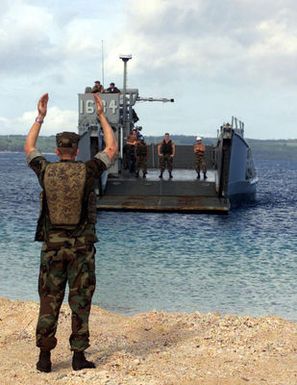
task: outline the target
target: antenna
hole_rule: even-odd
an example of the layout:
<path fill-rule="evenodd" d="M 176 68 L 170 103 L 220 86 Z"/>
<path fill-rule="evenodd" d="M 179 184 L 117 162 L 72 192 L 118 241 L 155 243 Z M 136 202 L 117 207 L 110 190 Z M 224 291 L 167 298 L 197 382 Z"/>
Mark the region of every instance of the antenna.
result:
<path fill-rule="evenodd" d="M 124 65 L 123 85 L 123 127 L 125 131 L 125 134 L 127 134 L 130 127 L 129 128 L 129 123 L 127 120 L 127 102 L 126 98 L 127 84 L 127 62 L 132 59 L 132 55 L 128 54 L 130 55 L 120 55 L 119 58 L 123 61 Z"/>
<path fill-rule="evenodd" d="M 102 39 L 101 44 L 102 42 L 101 47 L 101 55 L 102 63 L 101 61 L 102 77 L 102 83 L 104 88 L 104 42 Z"/>

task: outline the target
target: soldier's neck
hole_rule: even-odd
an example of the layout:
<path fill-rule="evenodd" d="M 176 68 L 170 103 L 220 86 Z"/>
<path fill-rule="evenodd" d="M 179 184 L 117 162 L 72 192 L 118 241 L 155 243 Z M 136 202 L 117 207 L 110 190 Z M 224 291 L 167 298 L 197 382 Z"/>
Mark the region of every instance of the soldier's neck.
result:
<path fill-rule="evenodd" d="M 58 157 L 60 158 L 60 161 L 71 160 L 71 161 L 75 161 L 76 157 L 74 156 L 75 157 L 71 156 L 67 156 L 66 155 Z"/>

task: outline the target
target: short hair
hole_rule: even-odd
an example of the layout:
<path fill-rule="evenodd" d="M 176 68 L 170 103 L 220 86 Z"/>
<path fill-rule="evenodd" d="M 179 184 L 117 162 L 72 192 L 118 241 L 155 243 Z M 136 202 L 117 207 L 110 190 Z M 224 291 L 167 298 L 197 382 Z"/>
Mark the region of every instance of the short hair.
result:
<path fill-rule="evenodd" d="M 63 155 L 74 156 L 77 154 L 78 148 L 79 147 L 57 147 L 57 149 L 60 153 L 63 157 Z"/>
<path fill-rule="evenodd" d="M 165 133 L 164 135 L 171 135 L 169 133 Z"/>
<path fill-rule="evenodd" d="M 61 148 L 62 147 L 68 147 L 72 148 L 75 147 L 77 148 L 78 147 L 78 143 L 80 139 L 80 137 L 77 133 L 64 131 L 56 134 L 56 143 L 57 147 Z"/>
<path fill-rule="evenodd" d="M 111 86 L 115 86 L 115 83 L 111 82 L 110 85 Z"/>

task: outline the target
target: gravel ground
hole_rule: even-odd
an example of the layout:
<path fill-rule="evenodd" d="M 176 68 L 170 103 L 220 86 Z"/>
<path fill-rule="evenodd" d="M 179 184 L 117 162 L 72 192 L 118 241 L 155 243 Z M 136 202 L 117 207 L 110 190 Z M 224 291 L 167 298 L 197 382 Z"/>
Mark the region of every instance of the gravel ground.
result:
<path fill-rule="evenodd" d="M 94 306 L 90 316 L 91 345 L 86 354 L 87 358 L 96 362 L 96 369 L 74 372 L 71 367 L 71 354 L 68 341 L 71 321 L 70 311 L 67 305 L 62 306 L 57 336 L 59 344 L 52 354 L 53 370 L 48 374 L 38 372 L 35 368 L 39 350 L 35 347 L 35 329 L 38 312 L 38 304 L 33 302 L 13 301 L 0 297 L 0 385 L 80 385 L 84 384 L 95 385 L 244 385 L 297 385 L 297 324 L 277 317 L 266 317 L 260 318 L 223 315 L 216 313 L 181 313 L 151 312 L 128 316 L 111 313 Z"/>

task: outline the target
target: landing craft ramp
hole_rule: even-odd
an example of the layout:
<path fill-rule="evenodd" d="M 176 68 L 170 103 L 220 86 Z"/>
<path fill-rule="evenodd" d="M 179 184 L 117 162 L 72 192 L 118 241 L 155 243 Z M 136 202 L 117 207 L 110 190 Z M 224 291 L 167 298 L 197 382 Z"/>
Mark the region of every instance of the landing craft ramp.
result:
<path fill-rule="evenodd" d="M 218 197 L 215 184 L 215 172 L 209 171 L 207 180 L 199 180 L 195 179 L 196 175 L 192 170 L 174 170 L 174 180 L 169 180 L 165 171 L 163 180 L 158 179 L 159 170 L 149 169 L 146 179 L 132 177 L 125 171 L 119 178 L 109 179 L 104 195 L 97 200 L 97 210 L 115 210 L 138 211 L 165 212 L 203 212 L 221 214 L 227 214 L 230 208 L 230 204 L 228 199 Z"/>

